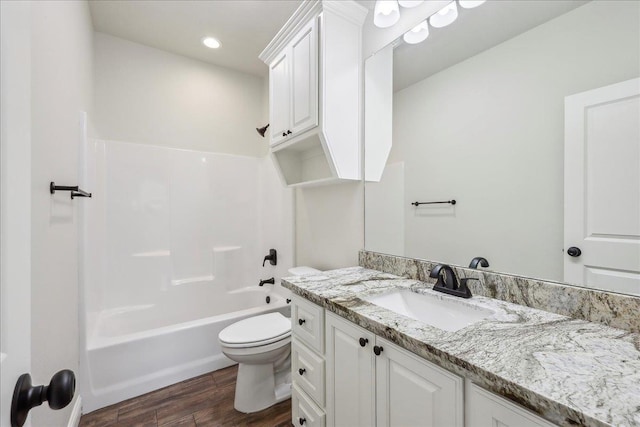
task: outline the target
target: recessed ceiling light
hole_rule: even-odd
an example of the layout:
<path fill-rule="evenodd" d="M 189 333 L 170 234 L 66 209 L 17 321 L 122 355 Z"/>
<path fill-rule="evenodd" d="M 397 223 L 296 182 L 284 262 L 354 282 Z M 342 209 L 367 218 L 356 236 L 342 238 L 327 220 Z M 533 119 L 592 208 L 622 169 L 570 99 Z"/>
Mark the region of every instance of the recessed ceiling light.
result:
<path fill-rule="evenodd" d="M 203 45 L 207 47 L 212 49 L 216 49 L 220 47 L 221 43 L 215 38 L 211 37 L 204 37 L 202 40 Z"/>

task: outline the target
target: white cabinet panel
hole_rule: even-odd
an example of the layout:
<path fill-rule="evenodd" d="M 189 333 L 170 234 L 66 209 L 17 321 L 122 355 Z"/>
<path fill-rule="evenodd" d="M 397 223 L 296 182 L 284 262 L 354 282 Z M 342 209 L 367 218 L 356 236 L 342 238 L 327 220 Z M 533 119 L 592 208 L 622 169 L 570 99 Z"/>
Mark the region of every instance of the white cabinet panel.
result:
<path fill-rule="evenodd" d="M 466 397 L 467 401 L 466 414 L 466 423 L 467 427 L 553 427 L 554 425 L 516 405 L 473 384 L 468 382 Z"/>
<path fill-rule="evenodd" d="M 291 356 L 292 364 L 292 372 L 293 382 L 308 394 L 314 401 L 320 405 L 324 405 L 325 395 L 325 368 L 324 359 L 308 348 L 294 337 L 292 344 L 292 352 Z"/>
<path fill-rule="evenodd" d="M 292 391 L 292 425 L 299 427 L 324 427 L 325 423 L 325 413 L 303 393 L 295 384 Z"/>
<path fill-rule="evenodd" d="M 377 337 L 376 344 L 383 349 L 376 360 L 377 426 L 404 427 L 431 426 L 435 427 L 444 426 L 463 426 L 463 379 L 415 356 L 386 340 Z"/>
<path fill-rule="evenodd" d="M 270 140 L 272 145 L 277 144 L 286 139 L 290 121 L 290 85 L 289 62 L 289 50 L 285 49 L 270 65 L 270 117 Z"/>
<path fill-rule="evenodd" d="M 291 73 L 291 124 L 290 131 L 292 132 L 291 137 L 295 136 L 318 125 L 318 69 L 317 65 L 318 53 L 317 22 L 315 18 L 303 29 L 291 45 L 291 57 L 290 61 Z"/>
<path fill-rule="evenodd" d="M 332 426 L 358 426 L 369 427 L 375 424 L 374 418 L 375 412 L 374 357 L 372 349 L 376 337 L 371 333 L 331 313 L 327 313 L 326 319 L 327 381 L 327 425 Z"/>
<path fill-rule="evenodd" d="M 294 297 L 292 307 L 292 331 L 295 336 L 300 339 L 311 348 L 322 354 L 324 350 L 324 309 L 316 305 L 301 298 Z"/>

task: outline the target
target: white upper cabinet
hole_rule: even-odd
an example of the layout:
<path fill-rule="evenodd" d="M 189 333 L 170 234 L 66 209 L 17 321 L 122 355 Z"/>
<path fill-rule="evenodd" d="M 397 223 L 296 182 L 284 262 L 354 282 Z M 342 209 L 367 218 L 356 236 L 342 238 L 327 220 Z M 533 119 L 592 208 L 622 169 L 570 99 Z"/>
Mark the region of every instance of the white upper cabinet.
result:
<path fill-rule="evenodd" d="M 318 69 L 317 65 L 318 55 L 317 26 L 317 20 L 312 20 L 301 32 L 291 45 L 290 61 L 291 79 L 291 122 L 290 131 L 295 136 L 318 125 Z"/>
<path fill-rule="evenodd" d="M 366 8 L 351 0 L 325 1 L 304 1 L 285 25 L 259 56 L 269 66 L 270 110 L 270 139 L 272 155 L 281 176 L 287 186 L 302 186 L 361 179 L 361 102 L 362 84 L 361 73 L 362 55 L 361 51 L 362 25 L 367 12 Z"/>
<path fill-rule="evenodd" d="M 286 133 L 290 126 L 290 89 L 289 66 L 290 55 L 287 49 L 274 60 L 270 66 L 270 97 L 271 101 L 270 118 L 270 126 L 271 144 L 277 144 L 286 138 Z M 278 93 L 278 97 L 273 95 Z"/>
<path fill-rule="evenodd" d="M 270 141 L 272 146 L 294 137 L 318 125 L 318 69 L 317 65 L 318 55 L 317 20 L 314 19 L 305 27 L 270 65 L 270 112 L 271 134 Z"/>

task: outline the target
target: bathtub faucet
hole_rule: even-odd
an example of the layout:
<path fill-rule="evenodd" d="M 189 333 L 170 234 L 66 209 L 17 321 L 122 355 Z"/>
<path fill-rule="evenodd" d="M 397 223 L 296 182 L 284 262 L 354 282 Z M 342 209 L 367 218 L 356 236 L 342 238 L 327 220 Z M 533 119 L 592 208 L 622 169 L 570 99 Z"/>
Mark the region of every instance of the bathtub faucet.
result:
<path fill-rule="evenodd" d="M 263 286 L 265 284 L 275 284 L 275 280 L 273 276 L 272 278 L 271 278 L 264 280 L 260 280 L 259 285 L 259 286 Z"/>

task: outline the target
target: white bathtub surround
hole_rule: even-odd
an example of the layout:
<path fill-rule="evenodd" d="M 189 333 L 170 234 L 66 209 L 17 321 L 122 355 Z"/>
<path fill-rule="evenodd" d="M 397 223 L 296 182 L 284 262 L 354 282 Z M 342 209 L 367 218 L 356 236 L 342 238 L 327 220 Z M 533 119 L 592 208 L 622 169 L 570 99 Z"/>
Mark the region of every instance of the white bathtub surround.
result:
<path fill-rule="evenodd" d="M 250 316 L 275 311 L 288 315 L 287 292 L 280 285 L 257 287 L 260 279 L 283 276 L 293 262 L 293 197 L 290 191 L 283 189 L 269 159 L 183 150 L 111 141 L 95 141 L 89 146 L 90 168 L 88 176 L 94 196 L 87 210 L 86 229 L 83 238 L 87 253 L 86 258 L 84 300 L 87 319 L 83 328 L 87 345 L 81 356 L 81 376 L 85 413 L 93 410 L 234 363 L 223 355 L 217 340 L 218 333 L 228 325 Z M 278 266 L 262 266 L 262 260 L 270 247 L 278 250 Z"/>

